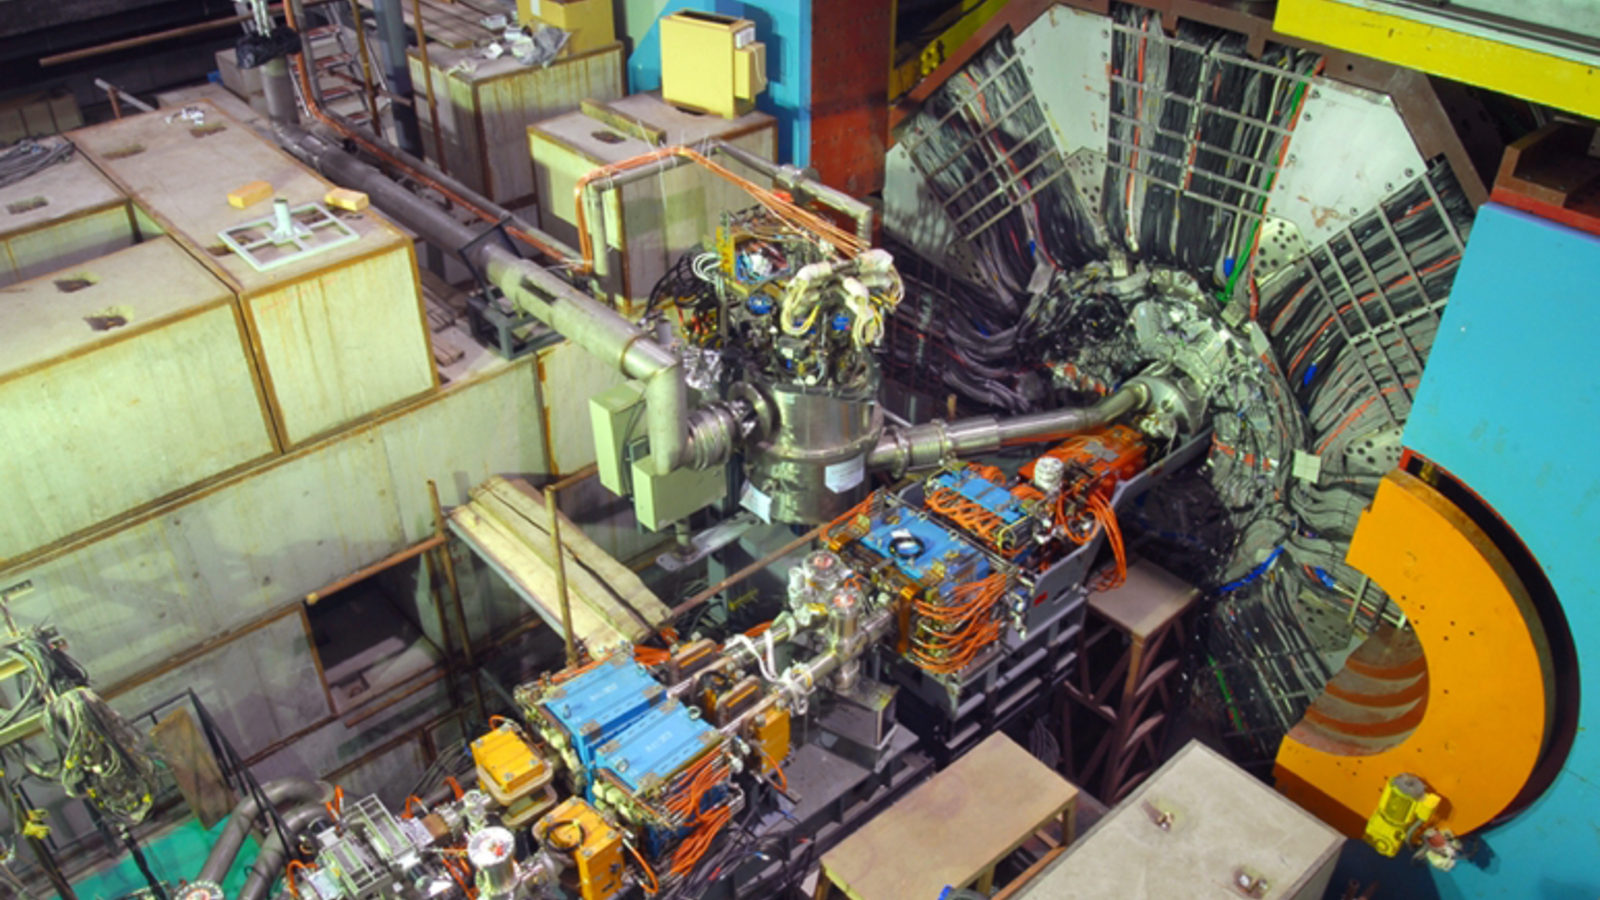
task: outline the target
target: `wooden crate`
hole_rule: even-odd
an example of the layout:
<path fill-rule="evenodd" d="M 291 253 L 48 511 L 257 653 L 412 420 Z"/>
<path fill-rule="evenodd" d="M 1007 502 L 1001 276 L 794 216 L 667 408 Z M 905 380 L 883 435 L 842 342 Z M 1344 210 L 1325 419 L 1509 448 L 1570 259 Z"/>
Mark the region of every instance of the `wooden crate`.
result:
<path fill-rule="evenodd" d="M 575 187 L 578 178 L 594 168 L 638 156 L 660 146 L 695 144 L 717 138 L 773 160 L 777 151 L 776 122 L 770 115 L 756 111 L 731 120 L 685 112 L 663 102 L 657 94 L 638 94 L 550 119 L 527 128 L 528 147 L 532 158 L 541 227 L 577 248 Z M 747 193 L 696 165 L 685 165 L 617 190 L 604 191 L 603 221 L 588 223 L 596 237 L 596 270 L 605 291 L 617 302 L 643 303 L 656 283 L 681 254 L 713 234 L 723 212 L 747 208 L 755 203 Z M 744 167 L 724 159 L 718 162 L 761 185 L 767 180 Z"/>
<path fill-rule="evenodd" d="M 94 258 L 133 244 L 140 237 L 124 194 L 84 159 L 75 158 L 48 168 L 10 186 L 0 187 L 0 286 L 45 274 L 61 267 Z"/>
<path fill-rule="evenodd" d="M 275 453 L 271 425 L 237 306 L 229 289 L 169 238 L 162 237 L 10 287 L 0 294 L 0 447 L 0 492 L 6 513 L 0 516 L 0 563 Z"/>
<path fill-rule="evenodd" d="M 430 45 L 429 65 L 440 116 L 439 127 L 444 136 L 444 161 L 449 174 L 498 203 L 516 209 L 533 203 L 533 173 L 526 146 L 527 124 L 574 110 L 586 99 L 605 101 L 623 97 L 626 82 L 622 44 L 613 42 L 601 48 L 554 61 L 549 66 L 525 66 L 511 58 L 483 59 L 480 51 Z M 412 48 L 410 63 L 425 152 L 431 161 L 437 158 L 420 55 Z"/>
<path fill-rule="evenodd" d="M 130 197 L 233 290 L 239 298 L 279 437 L 285 447 L 298 445 L 437 386 L 427 333 L 413 247 L 404 234 L 373 210 L 339 216 L 359 237 L 353 242 L 261 272 L 219 242 L 220 230 L 269 217 L 272 204 L 264 201 L 241 211 L 228 205 L 227 192 L 250 181 L 265 180 L 295 207 L 321 201 L 330 184 L 205 100 L 194 105 L 206 112 L 206 124 L 198 127 L 154 113 L 131 117 L 76 132 L 74 140 Z M 143 146 L 145 151 L 124 156 L 129 146 Z"/>
<path fill-rule="evenodd" d="M 28 137 L 40 137 L 62 133 L 81 126 L 83 122 L 80 110 L 73 94 L 63 89 L 50 92 L 35 92 L 0 100 L 0 145 L 6 145 Z"/>

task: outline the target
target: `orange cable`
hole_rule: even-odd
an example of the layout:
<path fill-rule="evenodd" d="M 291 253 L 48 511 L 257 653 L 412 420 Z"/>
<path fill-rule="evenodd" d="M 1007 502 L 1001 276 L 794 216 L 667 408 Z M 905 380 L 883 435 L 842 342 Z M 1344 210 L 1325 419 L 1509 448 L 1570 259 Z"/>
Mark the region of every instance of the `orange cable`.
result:
<path fill-rule="evenodd" d="M 649 877 L 650 885 L 646 886 L 640 885 L 646 894 L 653 895 L 659 891 L 659 882 L 653 869 L 647 864 L 643 858 L 630 842 L 624 841 L 624 845 L 632 854 L 644 873 Z"/>

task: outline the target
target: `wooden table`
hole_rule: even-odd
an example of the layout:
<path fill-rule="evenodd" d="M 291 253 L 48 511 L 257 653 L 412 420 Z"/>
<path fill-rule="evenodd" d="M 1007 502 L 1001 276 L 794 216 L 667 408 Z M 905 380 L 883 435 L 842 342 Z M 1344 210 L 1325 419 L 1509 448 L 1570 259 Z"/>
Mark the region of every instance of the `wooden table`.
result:
<path fill-rule="evenodd" d="M 934 900 L 946 886 L 963 887 L 973 884 L 986 893 L 992 888 L 995 865 L 1048 823 L 1060 816 L 1064 843 L 1072 842 L 1078 789 L 1002 734 L 997 732 L 942 772 L 920 786 L 822 857 L 816 899 L 826 900 L 835 884 L 852 900 Z"/>

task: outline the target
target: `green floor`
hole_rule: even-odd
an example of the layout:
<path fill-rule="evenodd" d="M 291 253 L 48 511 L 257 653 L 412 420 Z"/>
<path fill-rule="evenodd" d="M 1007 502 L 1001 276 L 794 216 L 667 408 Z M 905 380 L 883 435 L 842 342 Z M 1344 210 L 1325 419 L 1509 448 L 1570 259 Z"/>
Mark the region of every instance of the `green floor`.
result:
<path fill-rule="evenodd" d="M 146 843 L 143 849 L 153 873 L 172 887 L 198 874 L 212 846 L 225 827 L 226 819 L 207 831 L 196 819 L 190 819 Z M 117 900 L 146 887 L 146 882 L 131 857 L 126 856 L 118 863 L 72 885 L 80 900 Z M 226 896 L 236 896 L 259 849 L 257 841 L 250 837 L 246 842 L 223 886 Z"/>

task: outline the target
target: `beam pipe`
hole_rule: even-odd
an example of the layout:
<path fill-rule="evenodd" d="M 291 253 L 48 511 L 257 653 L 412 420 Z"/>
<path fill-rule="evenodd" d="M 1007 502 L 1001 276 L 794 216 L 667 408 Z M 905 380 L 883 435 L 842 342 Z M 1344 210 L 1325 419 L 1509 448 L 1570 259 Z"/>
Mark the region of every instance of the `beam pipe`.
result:
<path fill-rule="evenodd" d="M 868 469 L 886 469 L 898 473 L 937 465 L 947 459 L 992 452 L 1010 445 L 1058 439 L 1103 425 L 1147 405 L 1150 398 L 1149 388 L 1141 382 L 1131 382 L 1092 407 L 1070 408 L 1003 419 L 992 416 L 982 416 L 948 422 L 937 420 L 913 427 L 889 429 L 868 455 Z"/>

